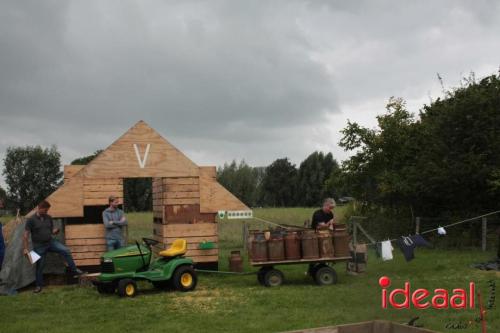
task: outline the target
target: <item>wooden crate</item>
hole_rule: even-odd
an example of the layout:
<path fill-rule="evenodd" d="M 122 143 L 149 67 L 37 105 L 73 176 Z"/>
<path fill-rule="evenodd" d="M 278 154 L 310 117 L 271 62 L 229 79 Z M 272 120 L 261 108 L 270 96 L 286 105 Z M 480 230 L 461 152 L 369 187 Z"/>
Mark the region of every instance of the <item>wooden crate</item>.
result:
<path fill-rule="evenodd" d="M 76 266 L 91 266 L 100 264 L 100 258 L 106 250 L 105 229 L 103 224 L 77 224 L 75 225 L 66 225 L 65 230 L 65 243 L 72 253 Z"/>

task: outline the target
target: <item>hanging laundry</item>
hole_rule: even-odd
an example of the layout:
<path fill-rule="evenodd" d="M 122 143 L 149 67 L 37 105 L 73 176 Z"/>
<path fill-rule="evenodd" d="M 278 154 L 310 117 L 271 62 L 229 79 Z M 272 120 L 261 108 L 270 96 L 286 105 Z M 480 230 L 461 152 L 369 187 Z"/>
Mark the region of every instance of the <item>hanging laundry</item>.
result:
<path fill-rule="evenodd" d="M 383 261 L 392 260 L 393 258 L 393 252 L 392 254 L 393 248 L 391 243 L 392 242 L 388 240 L 380 243 L 381 245 L 381 256 Z"/>
<path fill-rule="evenodd" d="M 445 235 L 446 235 L 447 232 L 446 231 L 444 228 L 445 227 L 440 227 L 442 226 L 438 227 L 437 232 L 438 234 L 442 236 Z"/>
<path fill-rule="evenodd" d="M 418 246 L 431 247 L 431 244 L 425 240 L 422 236 L 417 234 L 418 235 L 408 236 L 409 237 L 404 236 L 400 237 L 396 242 L 399 247 L 403 253 L 404 257 L 405 257 L 406 261 L 410 261 L 415 258 L 414 253 L 415 248 Z"/>

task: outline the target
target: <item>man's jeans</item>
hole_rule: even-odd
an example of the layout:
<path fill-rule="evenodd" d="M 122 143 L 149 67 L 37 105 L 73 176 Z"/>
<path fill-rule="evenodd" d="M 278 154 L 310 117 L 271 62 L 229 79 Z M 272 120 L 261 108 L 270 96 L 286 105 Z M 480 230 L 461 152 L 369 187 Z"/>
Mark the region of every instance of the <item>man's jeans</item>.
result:
<path fill-rule="evenodd" d="M 68 265 L 71 272 L 76 272 L 77 269 L 72 257 L 70 250 L 65 246 L 58 241 L 53 239 L 47 244 L 38 244 L 34 245 L 34 251 L 42 257 L 36 262 L 36 284 L 39 288 L 43 286 L 43 271 L 45 264 L 45 260 L 47 252 L 54 252 L 59 254 L 63 256 Z"/>
<path fill-rule="evenodd" d="M 118 249 L 124 246 L 124 242 L 123 240 L 113 239 L 106 239 L 107 251 L 111 251 L 117 249 Z"/>

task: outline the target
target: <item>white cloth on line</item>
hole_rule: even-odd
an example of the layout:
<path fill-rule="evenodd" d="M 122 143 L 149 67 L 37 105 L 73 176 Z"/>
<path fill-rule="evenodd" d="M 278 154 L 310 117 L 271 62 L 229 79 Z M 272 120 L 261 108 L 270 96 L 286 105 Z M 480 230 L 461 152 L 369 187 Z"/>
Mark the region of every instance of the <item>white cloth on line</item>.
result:
<path fill-rule="evenodd" d="M 437 233 L 440 235 L 446 235 L 447 232 L 446 232 L 445 228 L 440 226 L 439 228 L 438 226 Z"/>
<path fill-rule="evenodd" d="M 381 256 L 383 261 L 392 260 L 393 258 L 393 252 L 392 254 L 393 248 L 390 240 L 385 241 L 381 242 Z"/>

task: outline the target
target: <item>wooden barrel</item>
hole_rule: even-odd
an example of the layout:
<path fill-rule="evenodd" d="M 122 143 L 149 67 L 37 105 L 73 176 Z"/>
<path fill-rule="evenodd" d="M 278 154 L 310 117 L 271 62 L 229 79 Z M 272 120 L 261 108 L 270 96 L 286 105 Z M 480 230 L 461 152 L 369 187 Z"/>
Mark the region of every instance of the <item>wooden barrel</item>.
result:
<path fill-rule="evenodd" d="M 280 236 L 278 237 L 269 239 L 267 242 L 268 248 L 268 259 L 271 261 L 281 261 L 285 259 L 285 251 L 284 242 L 283 238 Z"/>
<path fill-rule="evenodd" d="M 333 237 L 334 253 L 335 257 L 346 257 L 350 256 L 349 245 L 349 235 L 347 231 L 347 226 L 344 224 L 336 224 L 334 227 Z"/>
<path fill-rule="evenodd" d="M 229 267 L 231 272 L 243 272 L 243 259 L 242 259 L 240 251 L 231 251 L 231 253 L 229 259 Z"/>
<path fill-rule="evenodd" d="M 334 248 L 333 243 L 332 234 L 330 230 L 322 230 L 318 232 L 318 236 L 319 256 L 322 258 L 330 258 L 334 256 Z"/>
<path fill-rule="evenodd" d="M 306 230 L 302 232 L 301 238 L 302 258 L 305 259 L 315 259 L 319 258 L 318 238 L 314 230 Z"/>
<path fill-rule="evenodd" d="M 268 261 L 267 242 L 265 239 L 254 239 L 252 242 L 251 257 L 253 262 L 259 262 Z"/>
<path fill-rule="evenodd" d="M 297 232 L 293 231 L 286 233 L 285 240 L 285 251 L 286 259 L 289 260 L 297 260 L 301 258 L 300 245 L 301 243 L 300 238 Z"/>

